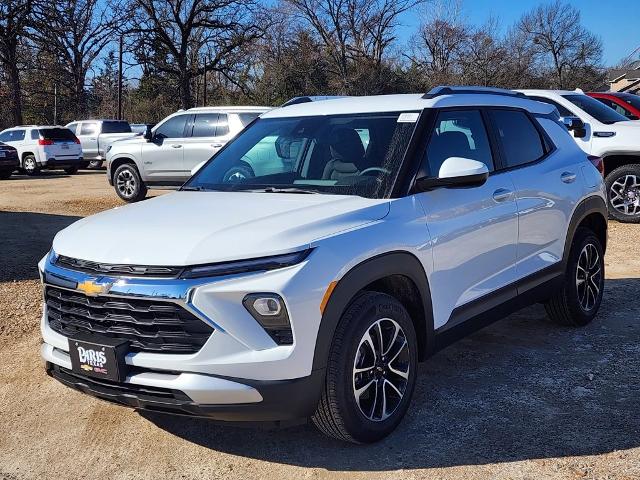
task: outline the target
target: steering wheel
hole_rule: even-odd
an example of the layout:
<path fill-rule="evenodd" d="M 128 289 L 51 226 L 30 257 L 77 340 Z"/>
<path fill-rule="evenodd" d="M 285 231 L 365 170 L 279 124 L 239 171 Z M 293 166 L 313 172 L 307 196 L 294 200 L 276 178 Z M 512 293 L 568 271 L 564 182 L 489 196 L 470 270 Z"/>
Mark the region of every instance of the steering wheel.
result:
<path fill-rule="evenodd" d="M 359 173 L 360 176 L 369 175 L 374 172 L 379 172 L 385 174 L 391 174 L 391 172 L 389 169 L 382 167 L 369 167 Z"/>

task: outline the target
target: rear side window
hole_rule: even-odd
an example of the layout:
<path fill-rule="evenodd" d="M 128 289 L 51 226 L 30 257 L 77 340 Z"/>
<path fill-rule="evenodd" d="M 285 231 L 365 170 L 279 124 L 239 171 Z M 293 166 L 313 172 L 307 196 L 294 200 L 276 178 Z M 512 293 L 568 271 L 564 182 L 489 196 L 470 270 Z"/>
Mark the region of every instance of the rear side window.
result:
<path fill-rule="evenodd" d="M 212 137 L 216 136 L 216 126 L 218 122 L 219 114 L 217 113 L 209 113 L 205 114 L 197 114 L 195 117 L 193 129 L 192 134 L 193 137 Z"/>
<path fill-rule="evenodd" d="M 124 121 L 106 121 L 108 122 L 103 122 L 102 127 L 102 133 L 131 133 L 132 131 L 130 126 L 128 122 Z"/>
<path fill-rule="evenodd" d="M 229 132 L 228 118 L 227 114 L 220 114 L 219 117 L 218 122 L 216 126 L 216 136 L 223 136 L 228 134 Z"/>
<path fill-rule="evenodd" d="M 159 138 L 183 138 L 184 134 L 185 126 L 188 115 L 177 115 L 167 120 L 158 127 L 155 132 L 155 136 Z"/>
<path fill-rule="evenodd" d="M 545 155 L 545 148 L 540 133 L 529 118 L 524 112 L 509 110 L 492 110 L 490 114 L 503 148 L 505 159 L 505 168 L 515 167 L 536 161 Z"/>
<path fill-rule="evenodd" d="M 39 131 L 36 129 L 32 129 L 30 133 L 30 138 L 33 140 L 39 140 L 40 136 Z"/>
<path fill-rule="evenodd" d="M 243 126 L 244 127 L 245 127 L 259 116 L 259 113 L 255 112 L 241 112 L 243 113 L 238 113 L 238 116 Z"/>
<path fill-rule="evenodd" d="M 434 130 L 432 134 L 427 148 L 428 174 L 436 178 L 444 161 L 451 157 L 459 157 L 476 160 L 485 163 L 490 171 L 494 171 L 494 164 L 486 129 L 480 112 L 476 110 L 467 111 L 444 111 L 439 113 Z"/>
<path fill-rule="evenodd" d="M 43 139 L 54 140 L 76 141 L 76 136 L 72 131 L 67 128 L 49 128 L 47 129 L 40 129 L 39 132 Z"/>

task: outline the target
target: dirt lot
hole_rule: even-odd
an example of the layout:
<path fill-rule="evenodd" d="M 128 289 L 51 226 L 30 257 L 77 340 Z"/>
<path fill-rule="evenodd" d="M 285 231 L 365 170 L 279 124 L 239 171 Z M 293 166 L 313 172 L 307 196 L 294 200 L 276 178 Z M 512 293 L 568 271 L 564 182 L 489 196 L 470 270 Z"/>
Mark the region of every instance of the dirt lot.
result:
<path fill-rule="evenodd" d="M 605 299 L 599 317 L 586 329 L 559 328 L 544 322 L 544 311 L 539 306 L 526 309 L 444 350 L 422 366 L 412 409 L 398 430 L 386 440 L 373 446 L 355 447 L 328 440 L 309 426 L 274 431 L 215 425 L 205 420 L 145 414 L 105 403 L 66 388 L 46 376 L 39 355 L 40 292 L 35 264 L 47 251 L 56 232 L 82 216 L 121 205 L 101 173 L 86 173 L 73 177 L 49 175 L 35 179 L 20 177 L 0 184 L 0 479 L 71 478 L 297 478 L 473 478 L 545 479 L 549 478 L 640 479 L 640 321 L 637 300 L 640 296 L 640 227 L 611 223 Z"/>

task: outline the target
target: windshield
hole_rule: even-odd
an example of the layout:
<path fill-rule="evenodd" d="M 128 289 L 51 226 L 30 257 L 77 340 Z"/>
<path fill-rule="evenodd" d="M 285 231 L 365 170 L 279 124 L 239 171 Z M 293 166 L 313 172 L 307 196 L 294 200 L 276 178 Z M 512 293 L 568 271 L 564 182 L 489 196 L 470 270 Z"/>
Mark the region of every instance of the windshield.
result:
<path fill-rule="evenodd" d="M 562 96 L 583 110 L 588 114 L 597 120 L 605 124 L 611 124 L 622 121 L 629 121 L 626 117 L 618 113 L 614 110 L 593 98 L 583 94 L 577 94 L 573 95 L 564 95 Z"/>
<path fill-rule="evenodd" d="M 364 196 L 370 198 L 383 198 L 389 194 L 414 130 L 418 116 L 418 112 L 387 113 L 259 119 L 221 151 L 189 180 L 183 188 L 187 190 L 264 191 L 284 191 L 294 193 L 321 193 Z"/>

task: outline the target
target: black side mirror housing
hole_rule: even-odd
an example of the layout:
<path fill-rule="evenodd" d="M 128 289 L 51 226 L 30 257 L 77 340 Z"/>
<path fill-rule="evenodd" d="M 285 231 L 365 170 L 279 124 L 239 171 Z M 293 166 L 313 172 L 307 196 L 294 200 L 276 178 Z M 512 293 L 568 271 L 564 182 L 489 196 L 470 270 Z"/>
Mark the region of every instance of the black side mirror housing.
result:
<path fill-rule="evenodd" d="M 573 132 L 573 136 L 576 138 L 584 138 L 587 134 L 584 122 L 578 117 L 571 116 L 569 117 L 563 117 L 562 121 L 568 131 Z"/>
<path fill-rule="evenodd" d="M 150 141 L 153 139 L 153 135 L 152 128 L 150 125 L 146 125 L 146 127 L 143 137 L 145 140 Z"/>

